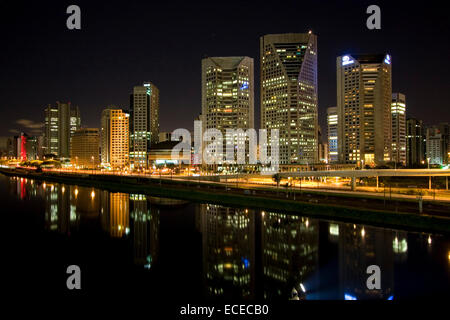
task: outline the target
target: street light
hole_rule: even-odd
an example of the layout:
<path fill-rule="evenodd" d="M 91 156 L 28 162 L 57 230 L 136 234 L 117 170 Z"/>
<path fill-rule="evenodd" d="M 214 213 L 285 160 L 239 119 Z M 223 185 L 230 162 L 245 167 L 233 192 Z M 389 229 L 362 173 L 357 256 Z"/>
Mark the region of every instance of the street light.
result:
<path fill-rule="evenodd" d="M 428 169 L 429 171 L 430 169 L 430 157 L 427 157 Z M 429 189 L 431 192 L 431 174 L 429 177 Z"/>

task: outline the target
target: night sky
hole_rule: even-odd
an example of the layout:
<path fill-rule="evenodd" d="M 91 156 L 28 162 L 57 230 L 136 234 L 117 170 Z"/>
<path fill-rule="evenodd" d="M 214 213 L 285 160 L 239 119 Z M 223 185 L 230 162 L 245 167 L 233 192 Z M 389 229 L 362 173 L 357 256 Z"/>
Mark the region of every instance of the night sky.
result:
<path fill-rule="evenodd" d="M 393 91 L 405 93 L 407 100 L 407 117 L 416 117 L 430 124 L 450 120 L 450 82 L 449 13 L 442 6 L 442 2 L 427 1 L 416 5 L 411 1 L 300 1 L 249 2 L 241 1 L 211 1 L 202 3 L 191 1 L 71 1 L 43 1 L 0 1 L 0 136 L 12 136 L 19 130 L 35 135 L 41 130 L 44 107 L 57 101 L 69 101 L 80 107 L 83 127 L 99 127 L 101 111 L 105 106 L 112 104 L 127 108 L 132 87 L 151 80 L 160 90 L 160 131 L 169 131 L 181 127 L 191 129 L 195 118 L 201 111 L 201 59 L 206 56 L 249 56 L 255 59 L 255 122 L 259 127 L 259 36 L 270 33 L 305 32 L 311 29 L 318 37 L 319 87 L 319 122 L 325 130 L 325 108 L 336 105 L 336 56 L 347 53 L 391 53 L 393 68 Z M 81 7 L 81 30 L 67 30 L 66 25 L 66 7 L 75 3 Z M 366 25 L 366 9 L 372 3 L 381 7 L 381 30 L 367 30 Z"/>

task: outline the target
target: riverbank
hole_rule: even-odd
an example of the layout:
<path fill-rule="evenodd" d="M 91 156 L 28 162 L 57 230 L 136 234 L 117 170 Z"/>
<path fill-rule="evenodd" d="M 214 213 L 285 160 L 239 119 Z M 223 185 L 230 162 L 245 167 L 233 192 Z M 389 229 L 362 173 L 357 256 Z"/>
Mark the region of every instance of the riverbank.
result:
<path fill-rule="evenodd" d="M 416 201 L 397 199 L 382 200 L 368 197 L 340 194 L 321 193 L 320 191 L 285 191 L 272 188 L 254 189 L 250 187 L 241 188 L 217 183 L 180 180 L 167 178 L 161 179 L 154 177 L 142 177 L 119 175 L 85 174 L 62 172 L 45 172 L 39 173 L 32 171 L 0 168 L 0 172 L 6 175 L 45 181 L 99 188 L 114 192 L 140 193 L 157 197 L 172 198 L 189 201 L 214 203 L 225 205 L 256 208 L 269 211 L 271 210 L 300 213 L 306 216 L 359 223 L 365 223 L 379 226 L 426 232 L 450 233 L 450 218 L 446 216 L 450 211 L 449 204 L 433 203 L 424 201 L 424 214 L 419 214 Z"/>

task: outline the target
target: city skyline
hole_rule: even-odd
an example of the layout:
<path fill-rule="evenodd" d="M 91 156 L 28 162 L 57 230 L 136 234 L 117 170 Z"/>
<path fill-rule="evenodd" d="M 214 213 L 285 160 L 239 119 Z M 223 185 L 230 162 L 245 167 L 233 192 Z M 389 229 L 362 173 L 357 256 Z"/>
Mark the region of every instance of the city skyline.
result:
<path fill-rule="evenodd" d="M 112 104 L 128 107 L 128 94 L 132 87 L 148 79 L 161 90 L 161 131 L 170 131 L 179 127 L 192 128 L 195 116 L 200 112 L 201 98 L 201 59 L 207 56 L 229 56 L 244 55 L 255 59 L 255 65 L 259 65 L 258 39 L 264 34 L 312 31 L 318 35 L 319 125 L 326 127 L 326 107 L 336 104 L 335 90 L 336 76 L 333 64 L 337 56 L 350 52 L 363 53 L 391 52 L 393 62 L 393 92 L 401 92 L 408 96 L 407 116 L 421 119 L 427 124 L 434 124 L 444 117 L 448 98 L 445 79 L 439 79 L 439 74 L 431 71 L 434 64 L 439 62 L 439 68 L 444 69 L 449 65 L 447 60 L 431 59 L 430 50 L 436 55 L 447 56 L 448 44 L 438 40 L 448 31 L 444 26 L 434 32 L 425 32 L 437 27 L 426 25 L 418 31 L 435 38 L 431 45 L 441 49 L 429 50 L 418 49 L 412 42 L 405 45 L 398 37 L 403 27 L 394 23 L 393 17 L 400 13 L 394 5 L 380 4 L 383 10 L 382 30 L 370 31 L 365 26 L 365 3 L 349 5 L 344 14 L 351 18 L 332 27 L 336 17 L 326 20 L 318 13 L 329 12 L 337 8 L 335 2 L 319 10 L 317 5 L 304 7 L 312 13 L 301 25 L 290 22 L 291 12 L 277 9 L 273 13 L 274 26 L 258 20 L 258 14 L 269 15 L 268 11 L 253 4 L 245 4 L 242 8 L 250 10 L 249 27 L 241 34 L 228 30 L 221 29 L 225 18 L 219 18 L 212 30 L 202 28 L 203 23 L 195 22 L 195 5 L 190 6 L 185 19 L 174 25 L 159 24 L 156 37 L 151 38 L 155 46 L 142 47 L 143 51 L 127 51 L 123 41 L 128 35 L 132 40 L 140 34 L 135 22 L 125 30 L 120 30 L 118 39 L 111 36 L 108 31 L 118 31 L 109 23 L 113 17 L 123 17 L 117 24 L 121 24 L 139 13 L 133 5 L 119 16 L 118 7 L 111 5 L 107 8 L 80 2 L 83 18 L 82 30 L 77 34 L 65 28 L 64 5 L 47 8 L 35 8 L 36 15 L 49 21 L 43 28 L 51 28 L 50 32 L 30 31 L 36 39 L 31 43 L 26 41 L 14 43 L 14 39 L 21 39 L 32 23 L 36 23 L 36 17 L 28 17 L 30 10 L 22 10 L 27 19 L 21 19 L 20 15 L 1 20 L 10 27 L 0 31 L 0 36 L 8 45 L 5 51 L 0 53 L 1 61 L 8 62 L 4 69 L 9 77 L 0 76 L 2 91 L 0 105 L 6 114 L 2 121 L 1 136 L 14 135 L 21 131 L 34 135 L 37 126 L 43 119 L 43 106 L 54 101 L 69 101 L 81 108 L 82 127 L 99 127 L 99 119 L 104 106 Z M 49 41 L 54 45 L 74 45 L 74 52 L 66 50 L 60 57 L 47 50 L 38 50 L 47 46 Z M 184 29 L 182 33 L 192 32 L 193 46 L 184 46 L 186 40 L 179 36 L 176 43 L 172 37 L 182 25 Z M 257 128 L 260 122 L 259 85 L 255 89 L 255 123 Z M 27 95 L 16 95 L 14 89 L 29 81 L 36 84 L 27 89 Z M 402 7 L 401 14 L 413 17 L 420 13 L 414 8 Z M 13 50 L 20 52 L 23 46 L 28 46 L 29 50 L 25 58 L 22 53 L 12 56 Z M 105 49 L 93 41 L 99 41 L 109 49 L 118 48 L 102 56 Z M 427 62 L 425 66 L 414 64 L 414 71 L 410 67 L 417 58 Z M 152 53 L 143 65 L 142 54 L 152 48 Z M 182 16 L 178 5 L 171 19 Z M 255 83 L 259 83 L 260 77 L 259 70 L 255 67 Z M 180 77 L 171 76 L 175 68 L 182 72 Z M 24 74 L 23 70 L 28 70 L 29 80 L 16 75 Z M 424 10 L 422 22 L 431 19 Z M 165 6 L 156 6 L 154 10 L 163 12 Z M 179 55 L 180 48 L 184 59 L 171 59 Z M 157 50 L 159 44 L 166 46 L 164 50 Z M 161 14 L 156 23 L 160 22 L 166 14 Z M 16 32 L 10 33 L 11 26 L 16 26 Z M 36 50 L 41 51 L 36 56 L 31 54 Z M 103 21 L 109 28 L 100 27 Z M 214 11 L 214 5 L 205 12 Z M 81 48 L 88 50 L 81 55 Z M 437 94 L 428 95 L 430 91 Z M 358 12 L 358 17 L 352 17 Z"/>

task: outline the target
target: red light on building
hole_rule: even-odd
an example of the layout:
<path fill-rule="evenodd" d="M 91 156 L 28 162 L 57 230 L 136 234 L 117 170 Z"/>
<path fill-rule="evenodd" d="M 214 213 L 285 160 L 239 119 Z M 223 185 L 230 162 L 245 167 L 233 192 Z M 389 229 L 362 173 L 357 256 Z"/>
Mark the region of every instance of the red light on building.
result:
<path fill-rule="evenodd" d="M 22 135 L 21 138 L 21 145 L 20 156 L 22 160 L 26 160 L 27 156 L 26 149 L 26 137 Z"/>

